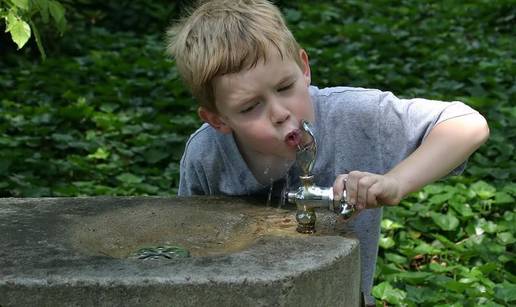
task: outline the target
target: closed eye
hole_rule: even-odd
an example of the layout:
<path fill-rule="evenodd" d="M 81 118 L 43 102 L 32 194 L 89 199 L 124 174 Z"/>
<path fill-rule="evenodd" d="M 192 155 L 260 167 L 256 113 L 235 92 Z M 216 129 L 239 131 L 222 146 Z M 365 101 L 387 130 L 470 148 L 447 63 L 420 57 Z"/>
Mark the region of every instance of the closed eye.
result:
<path fill-rule="evenodd" d="M 294 83 L 291 83 L 278 89 L 279 92 L 288 90 L 289 89 L 293 87 Z"/>
<path fill-rule="evenodd" d="M 248 107 L 240 111 L 240 113 L 247 113 L 253 110 L 258 104 L 259 103 L 254 103 L 252 104 Z"/>

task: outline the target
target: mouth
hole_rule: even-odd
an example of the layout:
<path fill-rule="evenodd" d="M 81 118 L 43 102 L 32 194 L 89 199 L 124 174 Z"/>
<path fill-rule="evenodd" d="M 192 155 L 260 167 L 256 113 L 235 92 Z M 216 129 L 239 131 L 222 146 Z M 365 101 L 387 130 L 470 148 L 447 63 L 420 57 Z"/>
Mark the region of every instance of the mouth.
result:
<path fill-rule="evenodd" d="M 285 142 L 287 145 L 288 146 L 292 148 L 297 148 L 300 146 L 302 139 L 302 133 L 300 129 L 295 129 L 287 134 L 285 138 Z"/>
<path fill-rule="evenodd" d="M 306 148 L 311 146 L 313 142 L 313 139 L 308 134 L 304 132 L 300 129 L 295 129 L 286 135 L 285 139 L 285 143 L 286 143 L 288 147 L 294 148 L 298 150 L 302 150 Z"/>

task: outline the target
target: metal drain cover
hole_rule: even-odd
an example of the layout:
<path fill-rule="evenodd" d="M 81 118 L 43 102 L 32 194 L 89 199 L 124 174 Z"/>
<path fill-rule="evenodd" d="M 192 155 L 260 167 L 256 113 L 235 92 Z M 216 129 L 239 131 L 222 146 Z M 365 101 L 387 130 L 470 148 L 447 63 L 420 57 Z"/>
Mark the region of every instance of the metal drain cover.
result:
<path fill-rule="evenodd" d="M 155 260 L 164 258 L 168 259 L 181 258 L 185 258 L 190 257 L 190 252 L 184 248 L 180 246 L 159 246 L 155 247 L 150 247 L 142 248 L 137 251 L 133 254 L 131 258 L 134 258 L 142 260 L 152 259 Z"/>

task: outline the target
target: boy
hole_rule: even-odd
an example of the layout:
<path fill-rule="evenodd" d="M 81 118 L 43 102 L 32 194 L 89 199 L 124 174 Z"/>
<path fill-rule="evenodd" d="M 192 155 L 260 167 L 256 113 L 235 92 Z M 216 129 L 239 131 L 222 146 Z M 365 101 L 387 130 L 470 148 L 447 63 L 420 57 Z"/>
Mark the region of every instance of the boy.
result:
<path fill-rule="evenodd" d="M 362 261 L 362 289 L 366 295 L 366 304 L 374 304 L 374 299 L 370 296 L 377 254 L 382 205 L 397 205 L 404 196 L 452 172 L 460 172 L 462 162 L 486 140 L 489 132 L 485 119 L 479 113 L 459 102 L 450 103 L 420 99 L 399 99 L 389 92 L 368 89 L 343 87 L 320 89 L 310 85 L 310 68 L 307 54 L 298 44 L 286 26 L 279 10 L 266 0 L 217 0 L 205 2 L 180 23 L 169 30 L 169 51 L 175 58 L 180 73 L 200 103 L 198 114 L 205 123 L 188 140 L 181 163 L 179 195 L 246 195 L 266 193 L 273 186 L 280 186 L 287 175 L 291 182 L 296 182 L 299 171 L 293 167 L 297 145 L 294 137 L 299 131 L 301 120 L 308 120 L 313 124 L 318 145 L 318 154 L 313 170 L 316 185 L 334 187 L 335 198 L 339 199 L 346 188 L 348 202 L 356 205 L 361 211 L 349 224 L 360 241 Z"/>

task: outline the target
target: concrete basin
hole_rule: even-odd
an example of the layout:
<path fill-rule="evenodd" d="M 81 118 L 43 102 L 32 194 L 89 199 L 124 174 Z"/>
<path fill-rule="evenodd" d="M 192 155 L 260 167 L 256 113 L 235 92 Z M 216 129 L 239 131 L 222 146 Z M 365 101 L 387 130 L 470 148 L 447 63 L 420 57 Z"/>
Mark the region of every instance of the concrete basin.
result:
<path fill-rule="evenodd" d="M 297 233 L 293 208 L 282 209 L 272 208 L 252 199 L 203 197 L 182 198 L 128 197 L 104 197 L 100 198 L 64 198 L 0 199 L 0 306 L 226 306 L 358 306 L 360 301 L 360 269 L 358 241 L 346 235 L 331 213 L 318 212 L 317 234 L 307 235 Z M 154 253 L 141 255 L 150 250 Z"/>

